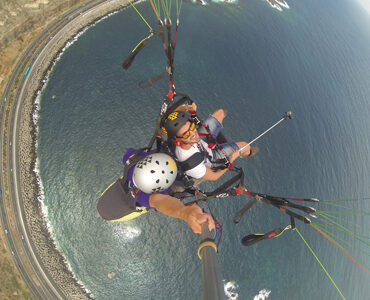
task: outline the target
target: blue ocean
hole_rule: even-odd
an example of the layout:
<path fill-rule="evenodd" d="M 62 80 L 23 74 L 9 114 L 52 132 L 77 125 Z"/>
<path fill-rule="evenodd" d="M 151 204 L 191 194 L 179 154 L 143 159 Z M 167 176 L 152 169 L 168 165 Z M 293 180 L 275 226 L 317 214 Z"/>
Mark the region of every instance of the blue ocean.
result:
<path fill-rule="evenodd" d="M 257 202 L 235 226 L 233 217 L 251 198 L 247 196 L 230 197 L 210 201 L 208 205 L 222 226 L 223 234 L 217 257 L 226 289 L 225 299 L 343 299 L 332 280 L 346 299 L 369 299 L 370 289 L 369 273 L 370 185 L 370 14 L 356 1 L 345 0 L 309 1 L 286 0 L 290 7 L 278 10 L 261 0 L 240 1 L 229 3 L 208 1 L 208 5 L 184 1 L 181 12 L 175 59 L 175 83 L 177 91 L 187 93 L 197 102 L 199 116 L 204 118 L 220 107 L 228 110 L 222 133 L 231 141 L 250 141 L 280 119 L 286 111 L 292 111 L 295 118 L 283 122 L 255 143 L 261 150 L 255 157 L 236 160 L 237 165 L 245 170 L 245 187 L 252 191 L 279 196 L 317 198 L 322 202 L 310 205 L 322 211 L 339 225 L 334 226 L 321 216 L 311 219 L 346 243 L 341 244 L 363 269 L 310 225 L 296 221 L 297 228 L 330 275 L 330 279 L 296 231 L 287 230 L 280 236 L 245 248 L 240 240 L 250 233 L 264 233 L 290 224 L 290 216 L 269 205 Z M 109 223 L 100 218 L 96 209 L 98 198 L 108 185 L 122 175 L 122 156 L 127 148 L 146 146 L 154 130 L 155 120 L 168 89 L 168 80 L 164 79 L 147 89 L 139 88 L 138 83 L 165 71 L 166 61 L 160 39 L 153 37 L 137 57 L 129 70 L 124 71 L 120 65 L 138 42 L 148 35 L 149 29 L 132 7 L 128 8 L 97 23 L 80 36 L 63 54 L 54 66 L 40 99 L 38 146 L 39 172 L 43 188 L 43 200 L 51 230 L 58 248 L 65 256 L 75 276 L 95 299 L 187 299 L 201 299 L 201 262 L 196 254 L 201 239 L 184 222 L 152 211 L 128 223 Z M 135 5 L 153 28 L 158 29 L 155 16 L 149 2 L 143 2 Z M 203 190 L 210 190 L 234 174 L 228 173 L 217 183 L 200 185 Z M 347 201 L 326 201 L 339 199 L 351 199 Z"/>

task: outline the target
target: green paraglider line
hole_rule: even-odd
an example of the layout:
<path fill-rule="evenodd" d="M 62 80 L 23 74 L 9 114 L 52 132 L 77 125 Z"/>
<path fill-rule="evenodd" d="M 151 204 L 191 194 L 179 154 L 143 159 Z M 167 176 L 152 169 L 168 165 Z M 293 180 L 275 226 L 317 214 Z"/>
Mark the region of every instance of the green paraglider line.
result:
<path fill-rule="evenodd" d="M 352 209 L 346 206 L 333 203 L 324 203 L 322 204 L 329 205 L 337 207 L 346 209 L 346 210 L 351 212 L 358 213 L 366 215 L 370 215 L 370 213 L 358 210 Z"/>
<path fill-rule="evenodd" d="M 342 215 L 349 215 L 360 216 L 364 216 L 367 214 L 362 213 L 358 213 L 346 212 L 330 211 L 325 211 L 319 210 L 317 211 L 318 213 L 323 212 L 327 214 Z"/>
<path fill-rule="evenodd" d="M 356 234 L 351 231 L 345 227 L 331 219 L 330 217 L 324 214 L 320 213 L 319 214 L 319 215 L 327 220 L 332 223 L 338 226 L 342 229 L 346 231 L 349 234 L 354 236 L 358 238 L 365 243 L 369 245 L 366 241 L 362 240 L 363 239 L 370 239 L 370 237 Z"/>
<path fill-rule="evenodd" d="M 321 262 L 312 249 L 308 244 L 299 231 L 297 227 L 296 230 L 296 231 L 299 235 L 306 245 L 318 262 L 328 277 L 336 288 L 339 293 L 344 300 L 346 299 L 343 295 L 342 293 L 330 275 Z"/>
<path fill-rule="evenodd" d="M 346 219 L 331 215 L 330 216 L 330 217 L 352 225 L 356 227 L 361 228 L 366 230 L 370 230 L 370 228 L 362 226 L 347 220 Z M 322 210 L 321 213 L 326 215 Z"/>
<path fill-rule="evenodd" d="M 151 1 L 153 0 L 150 0 L 150 4 L 151 4 L 154 11 L 156 15 L 158 21 L 159 20 L 161 19 L 161 18 L 159 6 L 159 2 L 158 4 L 155 0 Z"/>
<path fill-rule="evenodd" d="M 310 225 L 318 231 L 331 242 L 337 247 L 350 258 L 360 267 L 364 270 L 370 275 L 370 272 L 366 269 L 350 255 L 344 250 L 335 242 L 329 237 L 326 235 L 319 229 L 313 225 L 312 224 Z"/>
<path fill-rule="evenodd" d="M 327 202 L 342 202 L 353 201 L 357 201 L 370 200 L 370 197 L 366 197 L 362 198 L 358 198 L 342 199 L 338 199 L 326 200 L 322 200 L 320 201 L 324 203 Z"/>
<path fill-rule="evenodd" d="M 321 227 L 320 225 L 316 223 L 312 223 L 312 225 L 316 226 L 318 228 L 323 232 L 330 236 L 334 239 L 337 239 L 337 241 L 339 244 L 338 240 L 342 242 L 344 244 L 363 253 L 368 256 L 370 256 L 370 253 L 369 253 L 365 251 L 360 248 L 354 246 L 337 236 Z M 369 267 L 364 264 L 363 265 L 367 268 Z M 344 250 L 345 248 L 341 245 Z"/>
<path fill-rule="evenodd" d="M 171 4 L 171 0 L 170 0 L 169 4 L 168 1 L 161 0 L 163 12 L 167 17 L 169 20 L 170 18 Z"/>
<path fill-rule="evenodd" d="M 369 246 L 370 244 L 369 244 L 361 238 L 355 235 L 351 234 L 346 230 L 344 230 L 340 228 L 335 225 L 324 219 L 322 219 L 318 221 L 320 221 L 324 223 L 325 224 L 320 224 L 320 226 L 328 226 L 332 229 L 344 234 L 347 234 L 352 236 L 356 239 Z"/>
<path fill-rule="evenodd" d="M 153 30 L 151 26 L 150 26 L 146 20 L 142 15 L 136 8 L 130 0 L 128 0 L 131 5 L 139 15 L 146 24 L 150 29 L 152 32 Z"/>
<path fill-rule="evenodd" d="M 181 12 L 182 4 L 182 0 L 180 0 L 180 5 L 178 5 L 178 1 L 176 1 L 177 15 L 177 17 L 178 19 Z"/>

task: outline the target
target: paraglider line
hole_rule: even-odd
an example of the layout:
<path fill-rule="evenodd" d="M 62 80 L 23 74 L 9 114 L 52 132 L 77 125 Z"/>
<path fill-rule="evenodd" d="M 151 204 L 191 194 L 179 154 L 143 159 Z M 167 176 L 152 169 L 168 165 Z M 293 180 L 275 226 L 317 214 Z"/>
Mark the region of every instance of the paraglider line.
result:
<path fill-rule="evenodd" d="M 345 300 L 345 298 L 340 290 L 323 265 L 319 259 L 311 248 L 301 234 L 297 228 L 296 229 L 296 230 L 299 235 L 311 252 L 316 259 L 319 263 L 322 268 L 333 284 L 336 288 L 339 293 L 344 300 Z"/>
<path fill-rule="evenodd" d="M 132 5 L 135 10 L 146 24 L 150 29 L 152 32 L 153 30 L 152 28 L 141 14 L 136 8 L 130 0 L 128 0 L 131 5 Z"/>
<path fill-rule="evenodd" d="M 321 234 L 331 242 L 337 247 L 350 258 L 360 267 L 364 270 L 370 275 L 370 272 L 366 269 L 350 255 L 335 242 L 329 237 L 326 235 L 319 229 L 313 225 L 311 223 L 311 226 L 321 233 Z"/>

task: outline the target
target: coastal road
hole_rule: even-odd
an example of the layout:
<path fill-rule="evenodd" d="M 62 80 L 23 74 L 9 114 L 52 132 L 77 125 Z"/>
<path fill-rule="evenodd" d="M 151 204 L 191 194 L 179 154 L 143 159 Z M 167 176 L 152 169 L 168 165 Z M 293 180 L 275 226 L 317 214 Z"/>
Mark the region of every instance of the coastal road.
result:
<path fill-rule="evenodd" d="M 63 293 L 55 283 L 46 270 L 32 242 L 26 220 L 20 184 L 19 158 L 17 149 L 20 126 L 20 114 L 25 96 L 33 70 L 42 59 L 46 45 L 53 43 L 54 37 L 64 30 L 67 24 L 76 18 L 81 17 L 91 9 L 102 4 L 104 0 L 93 0 L 87 2 L 63 15 L 45 29 L 39 36 L 28 48 L 19 60 L 10 77 L 1 100 L 0 107 L 0 132 L 3 133 L 6 127 L 8 131 L 8 136 L 7 140 L 3 140 L 4 136 L 1 134 L 0 141 L 2 151 L 6 146 L 7 158 L 7 176 L 10 195 L 11 211 L 7 208 L 4 192 L 3 163 L 0 164 L 0 217 L 5 234 L 5 238 L 8 248 L 11 252 L 18 268 L 28 286 L 37 299 L 67 299 Z M 15 86 L 16 90 L 12 105 L 11 106 L 8 124 L 5 124 L 6 120 L 6 111 L 11 93 Z M 22 72 L 19 82 L 15 83 L 20 72 Z M 26 77 L 23 72 L 29 67 L 30 68 Z"/>

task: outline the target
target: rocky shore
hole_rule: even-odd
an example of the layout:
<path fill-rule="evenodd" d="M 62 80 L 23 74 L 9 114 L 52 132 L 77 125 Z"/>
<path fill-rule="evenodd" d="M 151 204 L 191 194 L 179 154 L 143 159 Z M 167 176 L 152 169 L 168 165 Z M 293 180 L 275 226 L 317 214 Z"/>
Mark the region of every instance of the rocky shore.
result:
<path fill-rule="evenodd" d="M 48 73 L 58 55 L 68 42 L 80 31 L 94 23 L 102 17 L 110 13 L 121 9 L 129 4 L 127 0 L 107 1 L 99 5 L 72 21 L 53 37 L 53 39 L 49 42 L 37 61 L 37 66 L 33 67 L 29 75 L 30 84 L 28 84 L 24 99 L 21 99 L 22 103 L 21 117 L 18 155 L 19 153 L 19 166 L 22 190 L 22 197 L 28 229 L 34 246 L 40 258 L 48 273 L 53 279 L 62 291 L 67 299 L 89 299 L 93 297 L 79 284 L 70 271 L 62 254 L 57 250 L 48 230 L 46 222 L 43 215 L 40 200 L 40 189 L 35 172 L 37 131 L 33 120 L 33 116 L 36 110 L 36 98 L 38 93 L 42 87 L 42 81 Z"/>

